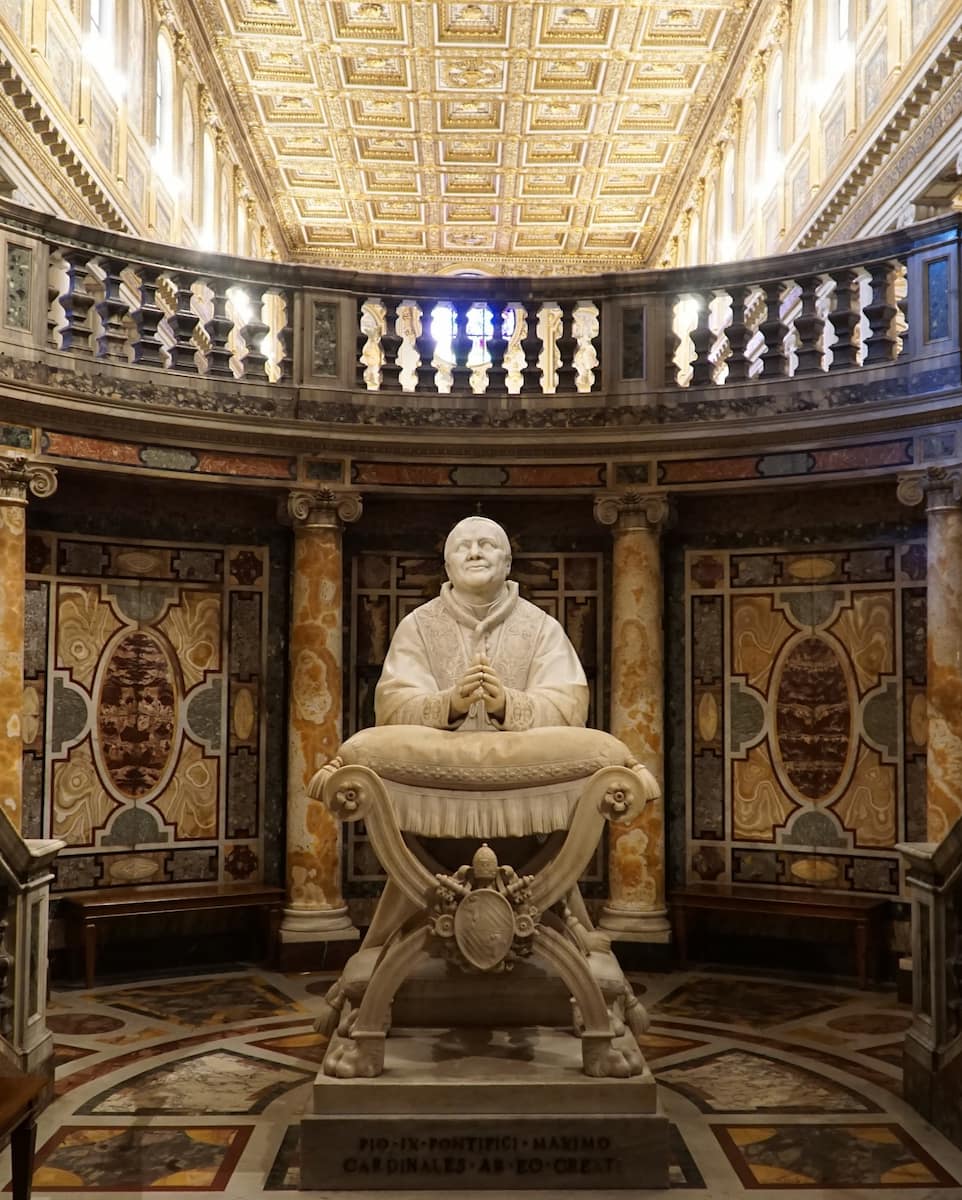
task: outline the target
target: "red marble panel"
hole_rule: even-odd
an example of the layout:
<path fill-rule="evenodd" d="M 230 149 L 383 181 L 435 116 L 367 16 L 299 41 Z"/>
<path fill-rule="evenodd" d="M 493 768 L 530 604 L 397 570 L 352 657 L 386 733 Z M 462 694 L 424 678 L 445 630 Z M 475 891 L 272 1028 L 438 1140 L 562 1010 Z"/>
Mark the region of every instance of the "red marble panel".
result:
<path fill-rule="evenodd" d="M 553 465 L 528 465 L 512 466 L 507 468 L 509 485 L 520 487 L 570 487 L 583 486 L 590 487 L 603 486 L 605 481 L 605 468 L 603 464 L 557 464 Z"/>
<path fill-rule="evenodd" d="M 136 466 L 142 465 L 139 455 L 140 449 L 137 445 L 102 439 L 54 433 L 45 431 L 43 439 L 44 452 L 50 455 L 60 457 Z"/>
<path fill-rule="evenodd" d="M 758 456 L 751 456 L 694 460 L 664 461 L 659 464 L 659 482 L 666 484 L 721 481 L 758 478 Z"/>
<path fill-rule="evenodd" d="M 352 470 L 352 482 L 360 484 L 379 484 L 421 486 L 453 486 L 450 474 L 451 468 L 444 465 L 432 464 L 381 463 L 373 462 L 354 462 Z"/>
<path fill-rule="evenodd" d="M 783 664 L 776 699 L 776 740 L 787 777 L 798 792 L 809 799 L 816 801 L 828 796 L 838 786 L 848 758 L 852 734 L 852 712 L 845 674 L 837 656 L 827 642 L 817 637 L 807 637 L 794 644 Z"/>
<path fill-rule="evenodd" d="M 197 473 L 262 478 L 290 479 L 296 475 L 296 462 L 293 458 L 263 456 L 240 454 L 221 454 L 203 451 L 197 453 Z"/>
<path fill-rule="evenodd" d="M 884 466 L 901 465 L 909 465 L 913 462 L 912 443 L 911 438 L 895 441 L 823 450 L 812 452 L 812 473 L 855 470 Z"/>

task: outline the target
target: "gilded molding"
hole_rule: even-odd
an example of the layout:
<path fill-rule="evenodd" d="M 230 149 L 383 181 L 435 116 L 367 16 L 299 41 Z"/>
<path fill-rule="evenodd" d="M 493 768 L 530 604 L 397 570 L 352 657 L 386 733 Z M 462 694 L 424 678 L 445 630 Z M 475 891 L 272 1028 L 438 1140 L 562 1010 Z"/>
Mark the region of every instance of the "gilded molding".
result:
<path fill-rule="evenodd" d="M 353 523 L 360 519 L 363 509 L 363 502 L 360 494 L 352 492 L 340 492 L 329 489 L 305 490 L 297 489 L 290 492 L 287 498 L 287 514 L 296 530 L 317 529 L 341 529 L 343 525 Z"/>
<path fill-rule="evenodd" d="M 600 524 L 611 528 L 615 534 L 633 531 L 641 531 L 658 533 L 668 517 L 669 507 L 668 495 L 664 492 L 625 492 L 621 493 L 606 493 L 596 496 L 594 503 L 594 518 Z"/>
<path fill-rule="evenodd" d="M 39 498 L 45 498 L 54 494 L 57 488 L 57 473 L 55 469 L 45 464 L 35 462 L 22 455 L 0 456 L 0 504 L 26 506 L 28 499 L 28 492 Z"/>
<path fill-rule="evenodd" d="M 908 506 L 915 506 L 925 501 L 927 514 L 943 511 L 958 511 L 962 505 L 962 464 L 950 466 L 933 466 L 922 471 L 905 473 L 898 476 L 897 497 L 901 503 Z"/>

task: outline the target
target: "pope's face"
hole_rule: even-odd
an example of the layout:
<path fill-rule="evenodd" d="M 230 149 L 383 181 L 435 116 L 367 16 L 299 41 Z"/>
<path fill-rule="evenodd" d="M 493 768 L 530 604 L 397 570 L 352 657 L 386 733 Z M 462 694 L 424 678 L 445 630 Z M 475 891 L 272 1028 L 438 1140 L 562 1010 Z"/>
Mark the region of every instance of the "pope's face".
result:
<path fill-rule="evenodd" d="M 482 594 L 501 588 L 511 567 L 509 554 L 491 524 L 485 521 L 469 519 L 457 526 L 447 548 L 445 563 L 448 575 L 455 590 Z"/>

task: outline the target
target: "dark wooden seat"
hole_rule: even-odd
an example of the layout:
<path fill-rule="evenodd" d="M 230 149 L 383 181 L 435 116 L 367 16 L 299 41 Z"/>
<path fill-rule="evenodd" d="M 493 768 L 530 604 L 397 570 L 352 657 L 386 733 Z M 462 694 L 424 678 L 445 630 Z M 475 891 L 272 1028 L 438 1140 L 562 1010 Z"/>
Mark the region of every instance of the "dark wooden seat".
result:
<path fill-rule="evenodd" d="M 672 892 L 669 901 L 679 964 L 688 962 L 687 939 L 691 912 L 717 912 L 833 921 L 851 924 L 854 928 L 856 972 L 860 988 L 867 987 L 870 962 L 873 976 L 877 970 L 880 920 L 887 901 L 883 898 L 838 892 L 720 883 L 693 883 Z"/>
<path fill-rule="evenodd" d="M 60 900 L 71 944 L 78 952 L 82 946 L 85 984 L 89 988 L 93 986 L 96 970 L 97 926 L 110 920 L 188 912 L 247 908 L 263 910 L 266 920 L 266 960 L 273 963 L 285 895 L 284 888 L 257 883 L 239 884 L 198 884 L 108 888 L 64 894 Z"/>
<path fill-rule="evenodd" d="M 37 1118 L 45 1103 L 45 1091 L 50 1081 L 42 1075 L 16 1073 L 5 1074 L 0 1071 L 0 1148 L 9 1141 L 11 1149 L 12 1185 L 13 1200 L 30 1200 Z"/>

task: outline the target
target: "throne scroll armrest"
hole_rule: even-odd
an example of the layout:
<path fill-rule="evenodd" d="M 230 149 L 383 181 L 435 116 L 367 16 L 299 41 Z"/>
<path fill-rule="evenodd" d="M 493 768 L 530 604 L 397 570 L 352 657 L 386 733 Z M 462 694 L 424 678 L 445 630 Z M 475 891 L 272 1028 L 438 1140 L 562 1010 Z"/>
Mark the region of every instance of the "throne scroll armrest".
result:
<path fill-rule="evenodd" d="M 542 912 L 568 893 L 586 868 L 597 846 L 606 820 L 615 823 L 627 823 L 637 818 L 647 801 L 658 795 L 658 788 L 652 776 L 642 767 L 610 766 L 597 770 L 587 782 L 578 800 L 564 841 L 556 856 L 531 882 L 531 901 Z"/>
<path fill-rule="evenodd" d="M 419 861 L 405 843 L 386 788 L 380 777 L 370 768 L 357 764 L 335 766 L 337 759 L 314 774 L 308 786 L 308 796 L 324 804 L 336 819 L 344 821 L 363 820 L 375 854 L 388 876 L 420 911 L 437 889 L 437 880 Z"/>

